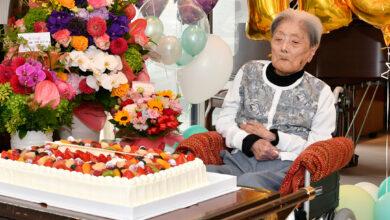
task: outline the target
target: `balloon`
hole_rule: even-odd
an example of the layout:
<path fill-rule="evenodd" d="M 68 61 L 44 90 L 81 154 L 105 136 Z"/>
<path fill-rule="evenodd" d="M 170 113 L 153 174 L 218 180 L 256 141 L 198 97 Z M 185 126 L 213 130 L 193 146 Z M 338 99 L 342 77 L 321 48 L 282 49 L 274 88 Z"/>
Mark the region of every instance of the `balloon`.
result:
<path fill-rule="evenodd" d="M 374 0 L 376 1 L 368 0 L 346 0 L 346 2 L 351 9 L 354 14 L 360 19 L 364 21 L 381 29 L 384 35 L 384 39 L 387 46 L 390 46 L 390 1 L 386 0 Z"/>
<path fill-rule="evenodd" d="M 337 209 L 338 210 L 345 208 L 352 210 L 357 219 L 372 220 L 374 215 L 374 206 L 375 202 L 371 195 L 360 187 L 353 185 L 340 185 L 339 201 L 339 205 Z"/>
<path fill-rule="evenodd" d="M 374 219 L 377 220 L 381 220 L 390 219 L 390 208 L 389 210 L 390 204 L 390 193 L 388 193 L 383 196 L 384 197 L 379 198 L 375 205 L 374 210 Z"/>
<path fill-rule="evenodd" d="M 231 74 L 233 66 L 233 59 L 232 52 L 228 45 L 219 37 L 215 35 L 209 35 L 205 48 L 192 62 L 183 68 L 178 70 L 177 76 L 184 98 L 189 102 L 195 104 L 203 102 L 215 94 L 221 89 L 222 89 L 228 80 Z"/>
<path fill-rule="evenodd" d="M 195 134 L 207 132 L 208 130 L 202 126 L 200 125 L 193 125 L 191 126 L 184 131 L 183 134 L 184 139 L 186 139 Z"/>
<path fill-rule="evenodd" d="M 193 0 L 178 0 L 177 4 L 178 8 L 179 20 L 184 24 L 194 24 L 198 21 L 207 16 L 200 6 L 193 2 Z"/>
<path fill-rule="evenodd" d="M 176 63 L 179 67 L 184 66 L 190 63 L 194 58 L 183 50 L 182 52 L 182 56 L 180 58 Z"/>
<path fill-rule="evenodd" d="M 270 27 L 272 22 L 276 15 L 289 7 L 290 0 L 248 0 L 249 19 L 246 25 L 246 33 L 248 37 L 253 40 L 267 40 L 271 39 Z"/>
<path fill-rule="evenodd" d="M 206 44 L 207 38 L 205 31 L 200 27 L 197 25 L 189 25 L 183 32 L 181 38 L 181 44 L 183 49 L 189 54 L 193 56 L 194 56 L 200 53 L 204 48 Z"/>
<path fill-rule="evenodd" d="M 390 192 L 390 177 L 389 177 L 383 181 L 382 182 L 379 187 L 378 194 L 377 198 L 379 199 L 382 196 L 388 192 Z M 386 192 L 386 185 L 386 183 L 388 188 Z"/>
<path fill-rule="evenodd" d="M 148 16 L 147 18 L 146 16 L 147 25 L 145 31 L 146 36 L 150 37 L 153 42 L 156 43 L 159 41 L 162 36 L 164 32 L 164 28 L 162 23 L 160 19 L 158 17 L 152 16 Z"/>
<path fill-rule="evenodd" d="M 176 61 L 180 59 L 182 51 L 182 49 L 179 41 L 176 37 L 172 36 L 165 36 L 160 39 L 158 46 L 156 47 L 156 51 L 160 56 L 161 62 L 167 65 L 173 64 L 177 62 Z"/>
<path fill-rule="evenodd" d="M 138 7 L 140 7 L 140 11 L 143 16 L 144 17 L 153 16 L 160 17 L 160 16 L 168 3 L 169 0 L 151 0 L 143 1 L 145 0 L 141 0 L 135 5 Z"/>
<path fill-rule="evenodd" d="M 361 182 L 354 185 L 357 186 L 361 188 L 367 192 L 373 197 L 374 201 L 377 201 L 378 199 L 378 191 L 379 187 L 374 184 L 367 182 Z"/>
<path fill-rule="evenodd" d="M 218 0 L 193 0 L 197 3 L 198 3 L 206 14 L 209 14 L 215 6 L 217 4 Z"/>
<path fill-rule="evenodd" d="M 315 15 L 320 19 L 323 25 L 324 33 L 328 33 L 333 30 L 346 26 L 352 21 L 352 15 L 351 11 L 348 6 L 345 4 L 344 0 L 298 0 L 299 10 L 303 10 Z"/>

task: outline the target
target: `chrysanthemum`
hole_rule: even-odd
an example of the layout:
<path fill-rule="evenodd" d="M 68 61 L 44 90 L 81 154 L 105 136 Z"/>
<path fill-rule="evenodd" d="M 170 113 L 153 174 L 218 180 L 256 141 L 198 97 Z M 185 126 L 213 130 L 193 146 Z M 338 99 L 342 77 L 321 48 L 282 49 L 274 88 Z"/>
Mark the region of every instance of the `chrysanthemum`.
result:
<path fill-rule="evenodd" d="M 162 104 L 161 100 L 154 98 L 156 99 L 150 99 L 147 103 L 149 108 L 154 109 L 156 109 L 161 112 L 163 111 L 163 102 Z"/>
<path fill-rule="evenodd" d="M 129 113 L 126 111 L 122 110 L 117 112 L 116 112 L 114 116 L 114 120 L 120 124 L 120 125 L 124 125 L 125 126 L 130 123 L 131 118 L 130 117 Z"/>
<path fill-rule="evenodd" d="M 176 97 L 176 95 L 172 92 L 174 91 L 168 90 L 164 90 L 162 91 L 158 91 L 157 94 L 159 96 L 165 97 L 171 99 L 175 99 Z"/>

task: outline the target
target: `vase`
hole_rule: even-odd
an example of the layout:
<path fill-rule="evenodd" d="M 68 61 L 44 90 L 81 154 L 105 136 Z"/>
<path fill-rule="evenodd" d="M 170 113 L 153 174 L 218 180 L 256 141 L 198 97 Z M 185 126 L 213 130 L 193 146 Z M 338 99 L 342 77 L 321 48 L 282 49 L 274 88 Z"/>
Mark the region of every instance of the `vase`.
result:
<path fill-rule="evenodd" d="M 31 146 L 38 146 L 43 145 L 48 141 L 52 141 L 53 132 L 49 132 L 45 133 L 41 131 L 28 131 L 26 135 L 26 136 L 21 139 L 19 137 L 19 133 L 17 132 L 11 136 L 10 144 L 12 149 L 24 149 Z"/>
<path fill-rule="evenodd" d="M 59 131 L 59 135 L 61 139 L 67 139 L 71 136 L 75 139 L 83 139 L 88 140 L 99 141 L 100 139 L 100 131 L 96 131 L 91 129 L 82 122 L 77 117 L 73 115 L 72 123 L 72 127 L 66 126 L 62 126 Z"/>

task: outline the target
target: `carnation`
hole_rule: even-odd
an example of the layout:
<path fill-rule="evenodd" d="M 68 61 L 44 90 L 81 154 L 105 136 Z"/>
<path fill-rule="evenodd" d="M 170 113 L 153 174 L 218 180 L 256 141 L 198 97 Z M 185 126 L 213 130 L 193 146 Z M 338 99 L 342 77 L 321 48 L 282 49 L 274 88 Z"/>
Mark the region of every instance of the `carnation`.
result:
<path fill-rule="evenodd" d="M 72 47 L 76 49 L 78 51 L 83 51 L 87 49 L 88 45 L 88 39 L 86 37 L 82 36 L 72 36 L 71 39 L 71 43 Z"/>
<path fill-rule="evenodd" d="M 107 4 L 106 0 L 88 0 L 88 2 L 92 7 L 96 9 L 107 6 Z"/>
<path fill-rule="evenodd" d="M 93 39 L 96 46 L 101 49 L 104 50 L 105 50 L 109 49 L 110 45 L 110 40 L 109 42 L 110 38 L 109 35 L 105 33 L 105 34 L 101 35 L 103 36 L 97 37 Z"/>
<path fill-rule="evenodd" d="M 107 29 L 105 20 L 99 17 L 92 17 L 92 18 L 88 20 L 87 26 L 87 30 L 90 35 L 94 37 L 98 37 L 104 35 Z"/>
<path fill-rule="evenodd" d="M 25 63 L 26 61 L 24 57 L 19 56 L 14 58 L 13 57 L 11 64 L 12 70 L 15 71 L 16 69 L 17 68 Z"/>
<path fill-rule="evenodd" d="M 32 93 L 32 89 L 27 87 L 22 86 L 19 82 L 19 80 L 17 76 L 18 75 L 12 75 L 11 80 L 10 78 L 10 82 L 13 92 L 17 94 L 28 94 Z"/>
<path fill-rule="evenodd" d="M 117 55 L 121 55 L 126 52 L 128 48 L 127 41 L 123 38 L 118 38 L 114 40 L 113 40 L 110 45 L 110 50 L 112 53 L 113 54 Z"/>
<path fill-rule="evenodd" d="M 35 22 L 34 25 L 34 32 L 47 32 L 48 30 L 46 26 L 46 22 L 42 21 L 37 21 L 39 22 Z"/>
<path fill-rule="evenodd" d="M 68 47 L 69 43 L 71 42 L 70 31 L 66 29 L 61 29 L 53 34 L 52 37 L 60 44 L 65 47 Z"/>
<path fill-rule="evenodd" d="M 81 92 L 87 94 L 91 94 L 95 92 L 95 90 L 87 85 L 86 78 L 85 78 L 81 80 L 79 84 L 79 88 Z"/>

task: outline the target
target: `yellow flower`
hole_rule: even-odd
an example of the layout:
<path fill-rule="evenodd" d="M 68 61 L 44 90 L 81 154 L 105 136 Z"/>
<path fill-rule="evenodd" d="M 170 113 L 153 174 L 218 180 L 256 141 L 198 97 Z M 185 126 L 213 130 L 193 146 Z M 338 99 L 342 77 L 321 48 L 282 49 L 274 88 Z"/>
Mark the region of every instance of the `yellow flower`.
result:
<path fill-rule="evenodd" d="M 166 97 L 170 99 L 174 99 L 176 98 L 176 94 L 174 93 L 172 92 L 174 91 L 168 90 L 164 90 L 162 91 L 158 91 L 157 94 L 159 96 Z"/>
<path fill-rule="evenodd" d="M 82 36 L 72 36 L 71 39 L 71 46 L 77 50 L 78 51 L 85 51 L 87 49 L 88 45 L 88 39 L 86 37 Z"/>
<path fill-rule="evenodd" d="M 114 120 L 120 124 L 121 125 L 127 126 L 126 125 L 130 123 L 131 118 L 128 112 L 123 110 L 116 112 L 114 116 Z"/>
<path fill-rule="evenodd" d="M 75 1 L 73 0 L 57 0 L 59 4 L 66 8 L 71 9 L 75 7 Z"/>
<path fill-rule="evenodd" d="M 64 81 L 67 81 L 68 77 L 68 74 L 67 74 L 63 72 L 57 72 L 56 74 L 58 78 L 59 78 Z"/>
<path fill-rule="evenodd" d="M 150 100 L 149 100 L 147 104 L 148 104 L 148 107 L 152 109 L 156 109 L 161 112 L 163 111 L 163 104 L 159 99 L 155 98 Z"/>
<path fill-rule="evenodd" d="M 122 97 L 126 95 L 129 89 L 129 84 L 125 83 L 127 84 L 122 84 L 118 87 L 117 88 L 113 88 L 112 91 L 111 96 L 113 97 L 117 96 L 118 97 Z"/>

